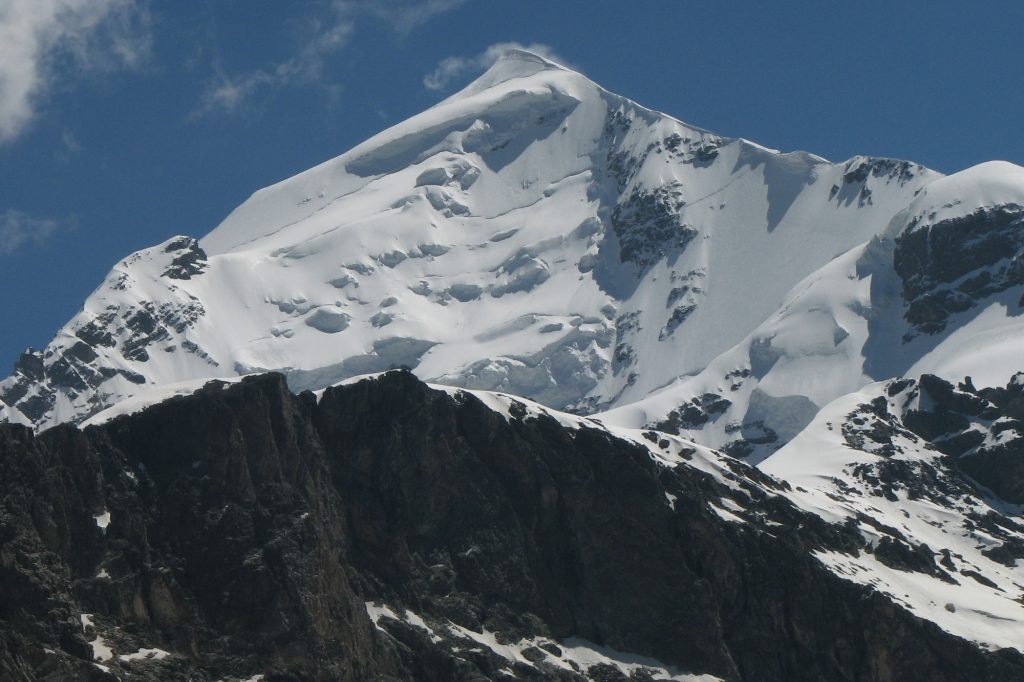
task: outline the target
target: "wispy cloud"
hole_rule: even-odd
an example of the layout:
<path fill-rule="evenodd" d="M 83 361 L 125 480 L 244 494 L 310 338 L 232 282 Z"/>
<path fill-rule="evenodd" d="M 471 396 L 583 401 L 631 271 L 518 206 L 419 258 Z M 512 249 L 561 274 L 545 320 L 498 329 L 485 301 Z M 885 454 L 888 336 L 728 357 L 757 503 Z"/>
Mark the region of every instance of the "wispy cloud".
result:
<path fill-rule="evenodd" d="M 198 117 L 219 113 L 232 113 L 260 90 L 277 88 L 294 83 L 311 83 L 321 80 L 328 58 L 343 49 L 351 38 L 354 29 L 353 21 L 335 7 L 330 21 L 312 20 L 301 41 L 302 46 L 294 56 L 266 67 L 234 75 L 227 74 L 217 65 L 215 77 L 208 85 L 192 117 Z"/>
<path fill-rule="evenodd" d="M 64 129 L 60 135 L 60 140 L 59 144 L 55 146 L 53 153 L 55 158 L 61 161 L 65 162 L 69 161 L 80 154 L 83 150 L 83 146 L 73 131 L 69 129 Z"/>
<path fill-rule="evenodd" d="M 74 218 L 61 219 L 45 218 L 40 218 L 18 210 L 7 210 L 0 214 L 0 255 L 12 253 L 28 245 L 43 246 L 57 233 L 69 229 L 73 229 L 77 222 Z"/>
<path fill-rule="evenodd" d="M 538 43 L 533 43 L 526 45 L 515 42 L 494 43 L 478 54 L 470 57 L 458 56 L 451 56 L 444 59 L 428 74 L 423 79 L 424 86 L 430 90 L 439 91 L 447 89 L 450 83 L 467 75 L 480 72 L 488 68 L 511 50 L 518 49 L 526 50 L 560 63 L 567 63 L 558 56 L 550 46 Z"/>
<path fill-rule="evenodd" d="M 36 114 L 41 103 L 56 83 L 71 76 L 80 77 L 84 73 L 137 67 L 147 59 L 151 45 L 150 18 L 144 0 L 0 0 L 0 143 L 8 142 L 23 132 Z"/>
<path fill-rule="evenodd" d="M 215 65 L 215 75 L 202 94 L 198 105 L 191 115 L 192 119 L 218 114 L 233 114 L 260 92 L 270 92 L 290 85 L 316 85 L 336 94 L 337 87 L 325 76 L 332 58 L 336 57 L 351 41 L 361 20 L 368 18 L 386 23 L 400 36 L 407 35 L 435 16 L 452 10 L 464 4 L 468 0 L 418 0 L 382 3 L 377 0 L 334 0 L 318 4 L 316 11 L 308 17 L 300 36 L 295 54 L 286 59 L 242 73 L 228 74 L 219 65 Z"/>
<path fill-rule="evenodd" d="M 437 15 L 448 12 L 466 4 L 467 0 L 417 0 L 402 2 L 379 2 L 379 0 L 348 0 L 337 3 L 346 6 L 348 11 L 354 15 L 361 14 L 372 16 L 387 23 L 400 35 L 407 35 Z"/>
<path fill-rule="evenodd" d="M 65 158 L 69 158 L 80 153 L 83 149 L 82 145 L 75 134 L 70 130 L 65 129 L 61 135 L 61 143 L 62 147 L 60 154 Z"/>

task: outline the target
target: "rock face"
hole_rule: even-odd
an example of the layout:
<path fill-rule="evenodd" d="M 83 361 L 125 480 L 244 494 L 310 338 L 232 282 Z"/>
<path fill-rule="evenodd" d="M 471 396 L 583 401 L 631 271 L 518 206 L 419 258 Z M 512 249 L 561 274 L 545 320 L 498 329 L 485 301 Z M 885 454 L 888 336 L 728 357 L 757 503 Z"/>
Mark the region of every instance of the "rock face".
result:
<path fill-rule="evenodd" d="M 893 390 L 920 391 L 921 397 L 917 408 L 907 410 L 902 419 L 907 428 L 933 444 L 936 449 L 949 456 L 958 468 L 1006 501 L 1016 504 L 1024 504 L 1024 373 L 1017 373 L 1005 387 L 976 389 L 969 378 L 957 387 L 933 375 L 922 375 L 918 382 L 906 381 L 894 384 Z"/>
<path fill-rule="evenodd" d="M 970 309 L 988 297 L 1024 283 L 1024 206 L 1010 204 L 1001 206 L 979 209 L 967 215 L 946 219 L 920 228 L 915 220 L 895 243 L 894 268 L 903 281 L 903 295 L 907 302 L 906 319 L 920 332 L 932 334 L 943 331 L 952 316 Z"/>
<path fill-rule="evenodd" d="M 281 375 L 254 376 L 230 387 L 212 383 L 198 392 L 83 431 L 64 425 L 35 436 L 26 426 L 0 425 L 0 677 L 13 680 L 132 679 L 399 680 L 553 679 L 636 680 L 703 674 L 726 680 L 1024 680 L 1024 659 L 1011 649 L 989 653 L 910 614 L 882 594 L 835 576 L 812 554 L 819 551 L 855 556 L 867 550 L 860 532 L 799 510 L 783 496 L 786 486 L 747 466 L 651 431 L 637 441 L 619 438 L 587 419 L 570 423 L 511 399 L 503 411 L 466 392 L 433 390 L 403 370 L 314 394 L 291 395 Z M 910 547 L 877 547 L 889 563 L 917 565 L 924 559 Z"/>

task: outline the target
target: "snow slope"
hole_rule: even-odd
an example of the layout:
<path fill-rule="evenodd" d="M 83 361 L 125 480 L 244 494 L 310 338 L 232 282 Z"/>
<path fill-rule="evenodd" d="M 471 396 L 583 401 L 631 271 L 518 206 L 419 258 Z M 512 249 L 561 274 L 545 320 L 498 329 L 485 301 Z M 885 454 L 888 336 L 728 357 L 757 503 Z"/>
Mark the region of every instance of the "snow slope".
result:
<path fill-rule="evenodd" d="M 39 427 L 82 418 L 151 386 L 272 369 L 286 371 L 294 388 L 318 388 L 351 375 L 403 365 L 438 383 L 516 393 L 555 407 L 588 412 L 636 401 L 680 375 L 698 373 L 775 311 L 791 287 L 840 253 L 882 231 L 896 212 L 938 175 L 912 163 L 859 157 L 837 165 L 805 152 L 782 153 L 694 128 L 603 90 L 581 75 L 530 53 L 513 51 L 462 92 L 309 171 L 257 192 L 198 243 L 182 237 L 132 255 L 120 263 L 47 348 L 24 355 L 14 374 L 0 385 L 2 401 Z"/>
<path fill-rule="evenodd" d="M 827 404 L 795 439 L 760 464 L 758 468 L 793 485 L 787 496 L 802 508 L 831 522 L 855 524 L 874 551 L 854 556 L 831 552 L 818 552 L 818 558 L 838 574 L 887 594 L 894 602 L 951 633 L 990 648 L 1024 647 L 1024 564 L 1002 553 L 1024 539 L 1024 528 L 1017 522 L 1022 508 L 1004 501 L 980 487 L 968 485 L 942 452 L 906 427 L 908 413 L 930 409 L 928 391 L 910 381 L 875 383 Z"/>
<path fill-rule="evenodd" d="M 957 382 L 970 375 L 978 386 L 999 386 L 1023 367 L 1024 311 L 1024 168 L 1004 162 L 990 162 L 936 181 L 925 187 L 882 233 L 840 255 L 794 286 L 776 311 L 733 348 L 716 358 L 703 370 L 641 400 L 612 410 L 603 417 L 609 422 L 627 425 L 659 424 L 699 441 L 757 461 L 789 442 L 829 402 L 879 379 L 932 373 Z M 679 409 L 690 404 L 689 416 Z"/>

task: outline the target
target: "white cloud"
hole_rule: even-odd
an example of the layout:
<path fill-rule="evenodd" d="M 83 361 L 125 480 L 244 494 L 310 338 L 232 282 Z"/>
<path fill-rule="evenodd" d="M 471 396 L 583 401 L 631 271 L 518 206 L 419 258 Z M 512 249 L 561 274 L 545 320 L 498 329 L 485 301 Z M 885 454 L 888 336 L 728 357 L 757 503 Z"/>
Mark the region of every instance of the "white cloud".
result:
<path fill-rule="evenodd" d="M 337 91 L 324 77 L 331 58 L 342 51 L 350 42 L 361 19 L 367 17 L 386 23 L 400 36 L 405 36 L 433 17 L 463 5 L 468 0 L 415 0 L 403 2 L 381 2 L 377 0 L 334 0 L 320 5 L 318 11 L 308 18 L 298 41 L 301 46 L 290 58 L 260 68 L 233 75 L 226 74 L 219 66 L 215 67 L 216 75 L 208 85 L 191 117 L 195 118 L 218 113 L 233 113 L 258 93 L 296 84 L 313 84 Z"/>
<path fill-rule="evenodd" d="M 72 68 L 79 73 L 138 67 L 148 56 L 150 47 L 149 16 L 140 0 L 0 0 L 0 143 L 7 142 L 18 136 L 31 121 L 49 90 Z"/>
<path fill-rule="evenodd" d="M 466 4 L 467 0 L 425 0 L 408 2 L 379 2 L 379 0 L 341 0 L 338 4 L 346 6 L 348 10 L 354 14 L 368 14 L 388 23 L 399 35 L 407 35 L 435 16 L 448 12 Z"/>
<path fill-rule="evenodd" d="M 350 16 L 336 4 L 327 22 L 316 18 L 310 22 L 300 42 L 302 46 L 293 57 L 266 67 L 235 75 L 227 75 L 218 66 L 216 76 L 208 85 L 201 98 L 198 109 L 193 112 L 192 118 L 215 113 L 233 113 L 244 102 L 263 88 L 271 89 L 297 82 L 315 82 L 321 79 L 328 58 L 346 46 L 353 32 L 354 26 Z"/>
<path fill-rule="evenodd" d="M 60 145 L 55 152 L 56 158 L 66 161 L 76 156 L 82 152 L 83 146 L 73 131 L 69 129 L 65 129 L 61 134 L 60 139 Z"/>
<path fill-rule="evenodd" d="M 533 43 L 526 45 L 515 42 L 494 43 L 478 54 L 472 57 L 450 56 L 441 61 L 432 72 L 426 75 L 423 80 L 423 84 L 427 89 L 438 91 L 446 89 L 451 82 L 460 78 L 467 74 L 480 72 L 486 69 L 511 50 L 518 49 L 529 51 L 562 64 L 567 63 L 558 56 L 550 46 L 538 43 Z"/>
<path fill-rule="evenodd" d="M 8 210 L 0 214 L 0 254 L 8 254 L 16 251 L 22 247 L 31 244 L 39 246 L 44 244 L 57 232 L 74 227 L 75 222 L 72 218 L 63 220 L 36 217 L 21 211 L 13 210 Z"/>

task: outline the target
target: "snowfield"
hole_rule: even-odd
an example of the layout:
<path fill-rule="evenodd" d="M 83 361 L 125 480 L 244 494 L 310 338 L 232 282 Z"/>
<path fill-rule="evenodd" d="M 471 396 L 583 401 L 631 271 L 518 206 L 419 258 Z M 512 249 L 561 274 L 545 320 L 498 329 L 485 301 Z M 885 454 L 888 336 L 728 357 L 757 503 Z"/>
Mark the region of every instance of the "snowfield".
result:
<path fill-rule="evenodd" d="M 858 157 L 839 165 L 803 152 L 783 154 L 741 139 L 721 138 L 609 93 L 580 75 L 529 53 L 513 52 L 463 91 L 322 165 L 256 193 L 200 242 L 180 237 L 132 255 L 119 264 L 47 349 L 23 362 L 18 374 L 0 385 L 5 401 L 38 427 L 80 419 L 149 387 L 191 379 L 234 376 L 272 369 L 287 372 L 295 389 L 320 388 L 349 376 L 406 365 L 426 380 L 470 388 L 511 392 L 553 407 L 587 413 L 636 402 L 681 376 L 700 372 L 775 311 L 793 286 L 838 255 L 879 233 L 916 191 L 940 176 L 912 163 Z"/>

